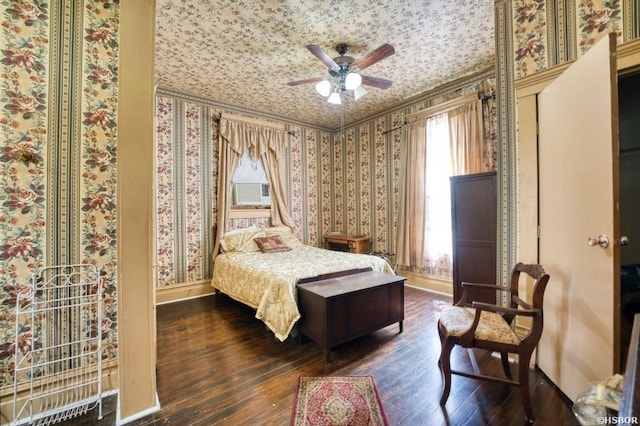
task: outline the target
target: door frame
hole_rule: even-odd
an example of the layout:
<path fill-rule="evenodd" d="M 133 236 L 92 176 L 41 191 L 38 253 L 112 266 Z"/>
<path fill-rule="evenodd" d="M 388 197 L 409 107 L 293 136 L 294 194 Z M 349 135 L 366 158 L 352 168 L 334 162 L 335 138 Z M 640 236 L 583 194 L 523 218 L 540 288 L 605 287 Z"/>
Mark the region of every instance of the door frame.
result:
<path fill-rule="evenodd" d="M 516 196 L 518 201 L 515 216 L 517 230 L 516 237 L 516 256 L 519 261 L 527 263 L 535 263 L 539 262 L 538 243 L 538 179 L 537 130 L 537 95 L 575 61 L 571 61 L 520 79 L 515 81 L 516 113 L 516 120 L 518 124 L 516 146 Z M 619 76 L 640 70 L 640 39 L 627 43 L 617 46 L 617 70 Z M 614 363 L 619 363 L 619 354 L 614 354 Z M 614 365 L 614 371 L 620 371 L 621 365 Z M 532 289 L 528 287 L 525 291 L 527 297 Z"/>

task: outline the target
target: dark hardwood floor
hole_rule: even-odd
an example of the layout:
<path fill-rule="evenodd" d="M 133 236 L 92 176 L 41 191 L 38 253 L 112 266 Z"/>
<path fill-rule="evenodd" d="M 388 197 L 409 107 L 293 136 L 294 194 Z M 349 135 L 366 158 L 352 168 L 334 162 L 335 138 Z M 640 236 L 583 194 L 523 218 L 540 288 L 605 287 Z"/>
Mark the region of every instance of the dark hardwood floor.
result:
<path fill-rule="evenodd" d="M 345 375 L 373 375 L 390 425 L 517 425 L 526 424 L 518 389 L 454 376 L 451 395 L 443 412 L 439 405 L 442 382 L 437 363 L 440 347 L 436 326 L 437 319 L 443 306 L 451 303 L 452 299 L 406 286 L 404 332 L 400 334 L 396 324 L 335 348 L 329 365 L 324 362 L 321 348 L 312 341 L 301 345 L 291 338 L 281 344 L 261 322 L 254 318 L 254 311 L 222 294 L 157 306 L 158 350 L 157 381 L 161 411 L 130 424 L 137 426 L 154 425 L 289 425 L 298 376 Z M 566 401 L 539 372 L 531 370 L 532 399 L 537 425 L 579 425 Z M 109 397 L 103 409 L 105 418 L 98 423 L 95 411 L 65 424 L 72 425 L 115 425 L 115 397 Z M 476 356 L 481 369 L 486 372 L 501 371 L 499 359 L 477 351 Z M 466 350 L 454 350 L 453 366 L 471 365 Z"/>

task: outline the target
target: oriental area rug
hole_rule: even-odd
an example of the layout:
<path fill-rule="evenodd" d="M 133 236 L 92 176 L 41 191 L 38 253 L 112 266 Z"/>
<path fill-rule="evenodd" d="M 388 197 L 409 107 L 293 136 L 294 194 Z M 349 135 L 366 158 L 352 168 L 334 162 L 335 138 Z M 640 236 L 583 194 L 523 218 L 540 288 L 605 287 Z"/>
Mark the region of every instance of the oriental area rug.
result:
<path fill-rule="evenodd" d="M 300 377 L 292 413 L 291 426 L 389 426 L 387 421 L 374 380 L 372 376 L 346 376 L 342 377 Z"/>

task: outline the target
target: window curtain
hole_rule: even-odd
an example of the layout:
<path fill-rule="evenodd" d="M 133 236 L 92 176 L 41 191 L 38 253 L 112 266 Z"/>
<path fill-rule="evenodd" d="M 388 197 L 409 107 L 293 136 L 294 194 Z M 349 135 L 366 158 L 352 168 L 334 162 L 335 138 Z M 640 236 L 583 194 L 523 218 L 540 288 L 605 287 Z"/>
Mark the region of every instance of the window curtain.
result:
<path fill-rule="evenodd" d="M 477 173 L 487 171 L 485 159 L 484 138 L 484 121 L 482 103 L 481 99 L 476 101 L 453 109 L 448 112 L 450 140 L 452 175 L 459 175 Z"/>
<path fill-rule="evenodd" d="M 450 207 L 443 206 L 444 202 L 432 191 L 428 195 L 427 184 L 440 185 L 443 191 L 449 191 L 448 182 L 436 182 L 440 177 L 429 176 L 429 169 L 439 176 L 443 171 L 428 165 L 429 157 L 435 156 L 430 151 L 443 148 L 449 152 L 451 168 L 444 174 L 451 175 L 466 174 L 487 171 L 490 160 L 483 158 L 487 155 L 484 145 L 484 118 L 482 102 L 475 93 L 466 97 L 454 100 L 450 105 L 442 105 L 439 116 L 436 108 L 416 113 L 405 127 L 405 141 L 401 155 L 401 174 L 399 184 L 399 201 L 398 230 L 396 246 L 396 261 L 399 266 L 418 270 L 431 275 L 446 277 L 451 276 L 451 252 L 444 247 L 445 243 L 450 245 L 450 238 L 438 237 L 440 228 L 450 230 L 450 222 L 445 223 L 444 218 L 438 218 L 436 213 L 446 211 L 450 216 Z M 429 143 L 444 140 L 447 145 L 427 147 Z M 435 134 L 444 128 L 445 135 Z M 437 157 L 446 158 L 441 152 Z M 444 127 L 438 124 L 445 120 Z"/>
<path fill-rule="evenodd" d="M 424 236 L 426 220 L 425 203 L 426 195 L 425 188 L 427 153 L 426 119 L 421 119 L 408 124 L 405 128 L 405 141 L 401 154 L 401 178 L 399 184 L 399 208 L 396 259 L 397 264 L 403 266 L 416 266 L 420 268 L 424 266 Z"/>
<path fill-rule="evenodd" d="M 220 242 L 228 226 L 231 206 L 231 181 L 239 160 L 247 149 L 252 158 L 262 160 L 270 184 L 271 206 L 271 226 L 288 226 L 293 229 L 295 224 L 288 211 L 285 196 L 285 192 L 280 170 L 281 155 L 286 145 L 284 129 L 262 125 L 249 119 L 233 118 L 223 115 L 220 121 L 218 144 L 219 163 L 217 185 L 218 191 L 216 240 L 213 253 L 214 259 L 219 252 Z"/>

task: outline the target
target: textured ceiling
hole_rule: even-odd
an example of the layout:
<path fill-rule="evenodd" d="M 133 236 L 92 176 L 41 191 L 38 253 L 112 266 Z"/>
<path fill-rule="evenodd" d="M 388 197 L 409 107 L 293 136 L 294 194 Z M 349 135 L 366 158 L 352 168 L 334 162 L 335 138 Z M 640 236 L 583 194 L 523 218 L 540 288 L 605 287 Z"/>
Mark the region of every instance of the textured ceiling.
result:
<path fill-rule="evenodd" d="M 401 0 L 389 1 L 341 0 L 327 1 L 269 0 L 261 1 L 239 0 L 157 0 L 156 49 L 155 75 L 158 86 L 204 97 L 231 105 L 262 112 L 329 129 L 339 129 L 342 111 L 347 124 L 382 112 L 435 87 L 494 65 L 494 0 Z M 351 92 L 344 93 L 342 106 L 331 105 L 315 91 L 313 83 L 290 87 L 286 82 L 328 76 L 328 68 L 304 47 L 308 44 L 318 45 L 332 57 L 338 56 L 335 47 L 339 43 L 350 44 L 349 56 L 359 59 L 386 42 L 395 46 L 395 54 L 365 69 L 363 75 L 393 80 L 392 88 L 384 90 L 366 86 L 368 93 L 356 103 Z"/>

